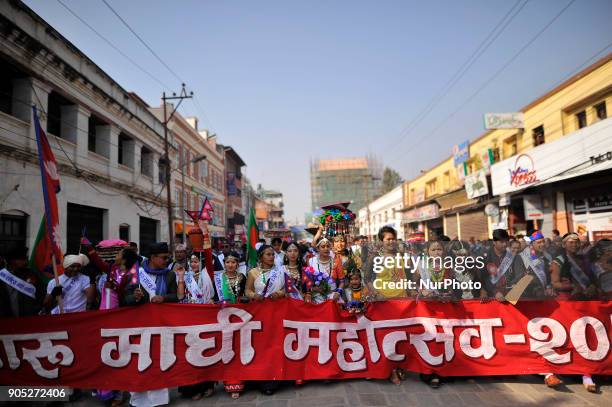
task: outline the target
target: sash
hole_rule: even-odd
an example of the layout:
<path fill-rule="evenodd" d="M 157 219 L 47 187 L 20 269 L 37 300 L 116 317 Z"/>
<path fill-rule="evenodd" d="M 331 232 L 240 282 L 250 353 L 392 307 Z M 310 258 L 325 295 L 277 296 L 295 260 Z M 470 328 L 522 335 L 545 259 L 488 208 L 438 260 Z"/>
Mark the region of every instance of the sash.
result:
<path fill-rule="evenodd" d="M 76 278 L 68 278 L 69 281 L 68 285 L 65 286 L 62 291 L 62 298 L 66 298 L 68 294 L 78 279 L 78 275 L 74 277 Z M 55 315 L 60 313 L 60 309 L 58 304 L 56 307 L 55 307 L 51 310 L 51 314 Z M 64 311 L 65 313 L 70 312 L 73 310 L 69 309 L 65 304 L 64 306 Z"/>
<path fill-rule="evenodd" d="M 502 260 L 502 261 L 496 271 L 495 275 L 490 276 L 491 283 L 496 284 L 505 274 L 508 271 L 514 260 L 514 256 L 507 250 Z"/>
<path fill-rule="evenodd" d="M 220 302 L 227 301 L 232 303 L 236 303 L 236 297 L 235 295 L 229 286 L 229 282 L 227 278 L 223 272 L 215 272 L 214 277 L 215 288 Z"/>
<path fill-rule="evenodd" d="M 21 293 L 35 300 L 35 295 L 36 289 L 34 285 L 21 279 L 17 277 L 11 273 L 6 269 L 2 269 L 0 272 L 0 280 Z"/>
<path fill-rule="evenodd" d="M 285 282 L 285 290 L 288 296 L 294 299 L 303 300 L 303 298 L 301 294 L 297 289 L 294 284 L 292 280 L 292 278 L 288 271 L 287 270 L 284 274 Z"/>
<path fill-rule="evenodd" d="M 579 266 L 571 256 L 567 255 L 567 258 L 570 264 L 570 271 L 573 277 L 580 285 L 584 290 L 590 285 L 590 281 L 588 277 L 587 277 Z"/>
<path fill-rule="evenodd" d="M 527 247 L 521 254 L 521 257 L 524 263 L 525 267 L 531 269 L 540 281 L 542 286 L 546 287 L 547 281 L 544 268 L 545 266 L 543 258 L 541 257 L 534 259 L 531 258 L 531 248 Z"/>
<path fill-rule="evenodd" d="M 201 298 L 202 294 L 200 289 L 198 285 L 195 280 L 194 276 L 192 272 L 185 272 L 184 278 L 185 280 L 185 286 L 187 287 L 193 298 Z"/>
<path fill-rule="evenodd" d="M 156 295 L 156 289 L 157 287 L 154 279 L 152 279 L 150 275 L 141 267 L 139 270 L 139 280 L 142 287 L 146 290 L 149 295 L 149 300 Z"/>
<path fill-rule="evenodd" d="M 602 289 L 606 293 L 612 292 L 612 271 L 608 271 L 604 270 L 601 264 L 593 263 L 591 269 L 593 273 L 599 281 Z"/>
<path fill-rule="evenodd" d="M 276 291 L 278 291 L 278 286 L 276 290 L 274 287 L 281 275 L 281 273 L 284 278 L 284 272 L 275 267 L 269 272 L 269 276 L 262 293 L 262 297 L 267 298 Z"/>

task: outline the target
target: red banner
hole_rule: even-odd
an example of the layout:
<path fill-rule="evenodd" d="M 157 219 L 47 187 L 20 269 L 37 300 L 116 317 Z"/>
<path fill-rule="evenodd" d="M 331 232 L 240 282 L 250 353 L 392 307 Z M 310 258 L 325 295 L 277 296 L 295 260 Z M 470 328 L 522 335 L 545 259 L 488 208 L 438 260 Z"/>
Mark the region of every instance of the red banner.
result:
<path fill-rule="evenodd" d="M 370 304 L 365 314 L 352 316 L 332 302 L 316 305 L 285 299 L 277 301 L 266 301 L 222 308 L 215 305 L 151 304 L 114 310 L 0 320 L 0 382 L 4 384 L 33 385 L 64 385 L 82 388 L 107 388 L 138 391 L 196 383 L 206 380 L 256 380 L 333 379 L 367 377 L 387 378 L 392 368 L 401 367 L 411 371 L 453 376 L 526 374 L 550 372 L 566 374 L 612 374 L 610 343 L 612 302 L 522 302 L 515 306 L 493 302 L 485 304 L 474 301 L 455 303 L 392 301 Z"/>

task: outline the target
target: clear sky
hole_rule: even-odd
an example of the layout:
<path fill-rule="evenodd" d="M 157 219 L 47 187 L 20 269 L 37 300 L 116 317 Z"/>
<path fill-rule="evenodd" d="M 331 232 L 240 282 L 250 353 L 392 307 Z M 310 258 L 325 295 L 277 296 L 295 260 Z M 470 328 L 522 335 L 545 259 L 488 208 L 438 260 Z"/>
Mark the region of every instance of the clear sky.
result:
<path fill-rule="evenodd" d="M 111 5 L 197 95 L 199 103 L 185 102 L 184 115 L 199 115 L 201 126 L 217 133 L 221 143 L 234 146 L 247 164 L 246 173 L 253 183 L 284 192 L 287 219 L 302 221 L 310 206 L 309 161 L 313 158 L 354 157 L 372 153 L 408 180 L 451 154 L 452 145 L 483 133 L 483 112 L 516 111 L 560 82 L 612 42 L 612 0 L 576 0 L 562 15 L 476 95 L 472 96 L 564 8 L 570 0 L 531 0 L 525 6 L 521 0 L 513 10 L 516 0 L 424 1 L 130 1 L 107 0 Z M 159 105 L 163 88 L 95 35 L 55 0 L 26 0 L 28 5 L 85 53 L 127 90 L 134 91 L 152 105 Z M 171 89 L 178 92 L 181 83 L 138 42 L 101 0 L 62 0 L 67 6 Z M 408 128 L 510 10 L 519 11 L 517 15 L 441 101 L 415 126 Z M 601 56 L 612 51 L 610 46 Z"/>

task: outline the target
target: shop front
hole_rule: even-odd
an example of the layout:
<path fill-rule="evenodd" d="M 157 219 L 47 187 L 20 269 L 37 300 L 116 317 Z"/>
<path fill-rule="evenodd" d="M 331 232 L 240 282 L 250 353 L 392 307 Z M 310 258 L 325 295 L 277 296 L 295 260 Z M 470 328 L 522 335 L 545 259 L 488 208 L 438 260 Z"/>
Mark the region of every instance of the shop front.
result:
<path fill-rule="evenodd" d="M 424 232 L 425 238 L 427 241 L 443 234 L 443 219 L 440 217 L 438 204 L 434 202 L 426 205 L 407 210 L 404 214 L 403 220 L 406 227 L 406 234 L 409 236 L 415 233 Z"/>
<path fill-rule="evenodd" d="M 567 135 L 558 140 L 538 146 L 526 152 L 493 165 L 491 171 L 493 194 L 501 197 L 508 215 L 508 228 L 511 233 L 528 232 L 532 229 L 542 230 L 545 235 L 550 234 L 554 228 L 562 233 L 572 231 L 582 234 L 585 239 L 596 240 L 612 234 L 612 206 L 610 202 L 612 179 L 612 120 L 611 117 Z"/>

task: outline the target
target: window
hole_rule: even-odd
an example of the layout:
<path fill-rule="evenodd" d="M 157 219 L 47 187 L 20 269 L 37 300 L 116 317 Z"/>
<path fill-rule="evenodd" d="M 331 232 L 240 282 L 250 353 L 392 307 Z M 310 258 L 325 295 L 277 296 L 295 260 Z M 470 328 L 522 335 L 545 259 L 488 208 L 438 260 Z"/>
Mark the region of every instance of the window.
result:
<path fill-rule="evenodd" d="M 132 168 L 134 167 L 134 143 L 132 139 L 124 133 L 120 133 L 118 138 L 119 142 L 118 147 L 118 163 L 127 167 Z"/>
<path fill-rule="evenodd" d="M 67 118 L 62 116 L 63 107 L 69 105 L 70 105 L 69 101 L 54 91 L 48 94 L 47 121 L 47 132 L 57 137 L 61 137 L 65 138 L 68 135 L 62 134 L 62 122 L 66 122 Z M 69 140 L 74 143 L 76 140 Z"/>
<path fill-rule="evenodd" d="M 179 144 L 178 147 L 178 164 L 179 168 L 182 168 L 183 166 L 183 148 L 182 144 Z"/>
<path fill-rule="evenodd" d="M 437 192 L 437 178 L 435 178 L 427 182 L 426 186 L 427 190 L 426 189 L 427 197 L 429 197 L 436 194 Z"/>
<path fill-rule="evenodd" d="M 583 128 L 587 126 L 587 122 L 586 111 L 584 110 L 576 114 L 577 125 L 579 129 Z"/>
<path fill-rule="evenodd" d="M 189 176 L 190 176 L 190 172 L 191 158 L 190 151 L 186 148 L 184 148 L 185 154 L 185 167 L 186 175 Z"/>
<path fill-rule="evenodd" d="M 602 102 L 597 104 L 593 106 L 597 119 L 602 120 L 606 119 L 607 117 L 606 103 L 607 102 L 603 101 Z"/>
<path fill-rule="evenodd" d="M 532 134 L 534 146 L 537 146 L 545 143 L 545 136 L 544 129 L 543 125 L 537 127 L 532 130 Z"/>
<path fill-rule="evenodd" d="M 129 243 L 130 240 L 130 226 L 127 224 L 121 224 L 119 227 L 119 239 Z"/>
<path fill-rule="evenodd" d="M 503 150 L 504 158 L 507 158 L 516 155 L 518 151 L 517 144 L 517 136 L 516 134 L 511 137 L 505 140 L 504 141 L 504 145 Z"/>
<path fill-rule="evenodd" d="M 204 183 L 208 174 L 208 168 L 207 164 L 205 160 L 201 161 L 200 160 L 199 166 L 200 164 L 200 181 Z"/>
<path fill-rule="evenodd" d="M 88 150 L 108 158 L 109 157 L 110 149 L 109 130 L 104 128 L 109 126 L 96 116 L 90 115 L 88 123 Z"/>
<path fill-rule="evenodd" d="M 451 172 L 447 171 L 444 173 L 443 180 L 443 185 L 444 191 L 448 191 L 450 188 L 450 173 Z"/>
<path fill-rule="evenodd" d="M 141 161 L 140 165 L 141 173 L 146 176 L 152 177 L 153 173 L 153 154 L 151 150 L 144 146 L 141 149 Z"/>

